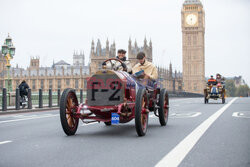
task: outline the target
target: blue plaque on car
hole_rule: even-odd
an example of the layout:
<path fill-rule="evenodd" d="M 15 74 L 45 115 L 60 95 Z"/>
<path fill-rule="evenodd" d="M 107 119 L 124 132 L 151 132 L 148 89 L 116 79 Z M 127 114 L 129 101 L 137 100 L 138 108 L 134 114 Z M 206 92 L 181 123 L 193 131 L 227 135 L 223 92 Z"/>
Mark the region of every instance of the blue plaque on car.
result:
<path fill-rule="evenodd" d="M 119 115 L 116 113 L 112 113 L 111 116 L 111 124 L 119 124 Z"/>

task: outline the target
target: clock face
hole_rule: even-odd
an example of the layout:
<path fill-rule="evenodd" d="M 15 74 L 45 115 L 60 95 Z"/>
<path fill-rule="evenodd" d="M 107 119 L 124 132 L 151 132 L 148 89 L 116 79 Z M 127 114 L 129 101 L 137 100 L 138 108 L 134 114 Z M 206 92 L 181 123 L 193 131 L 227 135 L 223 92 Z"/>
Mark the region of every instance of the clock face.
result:
<path fill-rule="evenodd" d="M 196 24 L 197 22 L 197 16 L 194 14 L 190 14 L 186 16 L 186 22 L 188 25 L 192 25 L 191 26 Z"/>

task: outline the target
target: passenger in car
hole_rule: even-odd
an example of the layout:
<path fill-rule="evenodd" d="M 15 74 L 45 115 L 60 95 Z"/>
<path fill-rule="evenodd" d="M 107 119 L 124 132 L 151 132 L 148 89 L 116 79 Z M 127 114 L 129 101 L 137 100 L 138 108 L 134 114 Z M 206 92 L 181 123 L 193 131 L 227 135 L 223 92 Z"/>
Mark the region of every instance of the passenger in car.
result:
<path fill-rule="evenodd" d="M 155 81 L 156 81 L 158 77 L 158 73 L 157 69 L 154 64 L 146 60 L 146 57 L 144 52 L 140 52 L 137 54 L 137 58 L 139 62 L 139 63 L 135 65 L 132 69 L 132 73 L 134 74 L 138 72 L 142 71 L 143 79 L 149 79 Z"/>

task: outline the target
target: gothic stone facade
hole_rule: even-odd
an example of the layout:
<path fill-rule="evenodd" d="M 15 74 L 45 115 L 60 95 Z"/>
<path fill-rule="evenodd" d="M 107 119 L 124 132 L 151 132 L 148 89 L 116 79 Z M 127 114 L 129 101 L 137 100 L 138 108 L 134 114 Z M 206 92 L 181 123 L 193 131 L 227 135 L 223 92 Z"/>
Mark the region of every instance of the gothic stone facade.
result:
<path fill-rule="evenodd" d="M 158 71 L 158 78 L 160 82 L 162 85 L 162 87 L 167 89 L 167 91 L 174 92 L 179 92 L 183 91 L 182 85 L 183 81 L 182 78 L 182 74 L 179 72 L 177 73 L 176 69 L 174 73 L 172 70 L 172 65 L 170 62 L 169 68 L 157 67 Z"/>
<path fill-rule="evenodd" d="M 102 62 L 107 59 L 116 57 L 116 48 L 115 43 L 109 45 L 108 39 L 106 42 L 106 47 L 102 48 L 100 40 L 98 40 L 96 47 L 93 40 L 91 44 L 90 63 L 88 67 L 83 65 L 84 60 L 84 56 L 83 52 L 78 53 L 74 51 L 73 58 L 73 65 L 71 65 L 62 60 L 56 63 L 53 63 L 52 67 L 40 67 L 40 62 L 39 58 L 31 58 L 30 62 L 30 66 L 26 69 L 20 68 L 18 66 L 15 68 L 11 68 L 11 75 L 13 90 L 20 84 L 22 80 L 26 80 L 32 90 L 36 92 L 41 88 L 47 92 L 50 88 L 55 92 L 58 88 L 62 89 L 69 88 L 75 88 L 77 91 L 81 88 L 86 89 L 87 78 L 102 68 Z M 165 65 L 165 67 L 157 67 L 159 76 L 159 80 L 162 86 L 169 91 L 182 91 L 182 73 L 175 71 L 174 73 L 172 69 L 172 64 L 170 64 L 168 69 Z M 132 44 L 131 39 L 129 39 L 128 51 L 128 55 L 129 59 L 133 65 L 137 63 L 136 58 L 137 53 L 141 51 L 145 52 L 147 57 L 148 61 L 152 62 L 153 57 L 152 52 L 152 42 L 150 41 L 148 46 L 146 38 L 144 41 L 144 47 L 138 47 L 136 42 L 133 47 Z M 4 60 L 2 56 L 0 56 L 0 88 L 6 87 L 4 81 L 7 76 L 7 71 L 4 64 Z"/>
<path fill-rule="evenodd" d="M 90 68 L 90 73 L 93 74 L 97 71 L 101 69 L 103 61 L 109 58 L 113 58 L 116 57 L 116 52 L 115 43 L 113 43 L 109 48 L 109 42 L 107 39 L 106 44 L 106 48 L 102 48 L 100 40 L 98 39 L 97 45 L 95 48 L 94 43 L 94 41 L 92 41 L 91 48 L 90 61 L 91 59 Z M 169 91 L 182 91 L 182 75 L 179 71 L 177 74 L 177 71 L 173 72 L 172 68 L 172 64 L 170 64 L 168 70 L 167 67 L 157 67 L 159 76 L 158 78 L 162 86 L 163 87 L 167 89 Z M 147 43 L 147 39 L 145 37 L 143 47 L 138 46 L 136 40 L 133 47 L 131 39 L 129 39 L 128 46 L 128 56 L 127 56 L 132 66 L 133 67 L 137 62 L 136 55 L 141 51 L 145 53 L 148 61 L 152 62 L 153 58 L 152 51 L 152 44 L 151 39 L 148 45 Z"/>
<path fill-rule="evenodd" d="M 78 54 L 78 51 L 74 51 L 73 58 L 73 65 L 76 66 L 85 66 L 85 56 L 83 51 L 80 51 Z"/>
<path fill-rule="evenodd" d="M 115 58 L 116 56 L 116 49 L 115 42 L 109 46 L 109 42 L 107 38 L 106 45 L 106 47 L 104 48 L 102 48 L 100 40 L 98 39 L 96 47 L 95 46 L 93 39 L 91 45 L 90 62 L 90 74 L 94 74 L 95 73 L 102 68 L 102 63 L 107 59 L 111 58 Z"/>
<path fill-rule="evenodd" d="M 31 58 L 30 62 L 30 66 L 26 69 L 20 68 L 18 66 L 14 68 L 11 68 L 10 75 L 11 73 L 12 85 L 13 86 L 12 90 L 15 90 L 22 81 L 22 80 L 26 80 L 26 81 L 32 90 L 32 91 L 37 92 L 41 87 L 44 91 L 48 91 L 51 87 L 52 91 L 57 91 L 57 89 L 74 88 L 77 90 L 82 89 L 80 88 L 86 89 L 86 85 L 89 72 L 89 67 L 87 66 L 73 66 L 69 65 L 65 68 L 64 64 L 61 65 L 56 63 L 51 67 L 41 67 L 39 66 L 40 62 L 39 58 Z M 1 71 L 0 70 L 0 74 L 5 75 L 2 77 L 1 75 L 0 82 L 0 88 L 6 87 L 5 83 L 4 82 L 4 77 L 6 80 L 7 76 L 7 70 L 5 69 Z M 2 67 L 3 63 L 1 60 L 0 64 Z"/>
<path fill-rule="evenodd" d="M 199 0 L 186 0 L 183 5 L 182 12 L 181 11 L 182 17 L 182 38 L 183 44 L 182 42 L 183 58 L 183 78 L 184 88 L 183 86 L 184 91 L 196 93 L 202 93 L 205 86 L 205 64 L 204 45 L 205 23 L 205 13 L 203 9 L 203 6 Z"/>
<path fill-rule="evenodd" d="M 132 66 L 133 67 L 137 62 L 137 58 L 136 60 L 137 54 L 137 53 L 142 52 L 144 52 L 146 56 L 146 59 L 150 62 L 154 61 L 153 60 L 152 55 L 152 44 L 151 39 L 148 46 L 147 41 L 147 40 L 145 37 L 144 42 L 144 43 L 143 47 L 138 47 L 137 42 L 135 39 L 134 46 L 132 46 L 132 42 L 130 38 L 129 40 L 128 47 L 128 57 Z"/>

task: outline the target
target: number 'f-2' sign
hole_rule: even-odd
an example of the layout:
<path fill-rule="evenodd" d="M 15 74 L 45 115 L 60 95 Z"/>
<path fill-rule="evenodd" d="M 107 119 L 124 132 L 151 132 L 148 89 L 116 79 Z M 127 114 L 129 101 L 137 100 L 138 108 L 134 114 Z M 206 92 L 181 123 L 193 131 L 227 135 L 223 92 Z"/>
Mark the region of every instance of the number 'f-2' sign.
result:
<path fill-rule="evenodd" d="M 121 96 L 120 98 L 119 92 L 121 91 L 122 86 L 121 82 L 117 81 L 112 81 L 112 82 L 108 84 L 105 88 L 101 88 L 104 86 L 100 83 L 102 82 L 92 82 L 92 92 L 91 101 L 96 101 L 96 95 L 101 96 L 105 94 L 106 95 L 108 95 L 108 100 L 111 101 L 120 101 Z M 103 97 L 107 98 L 106 96 Z"/>

